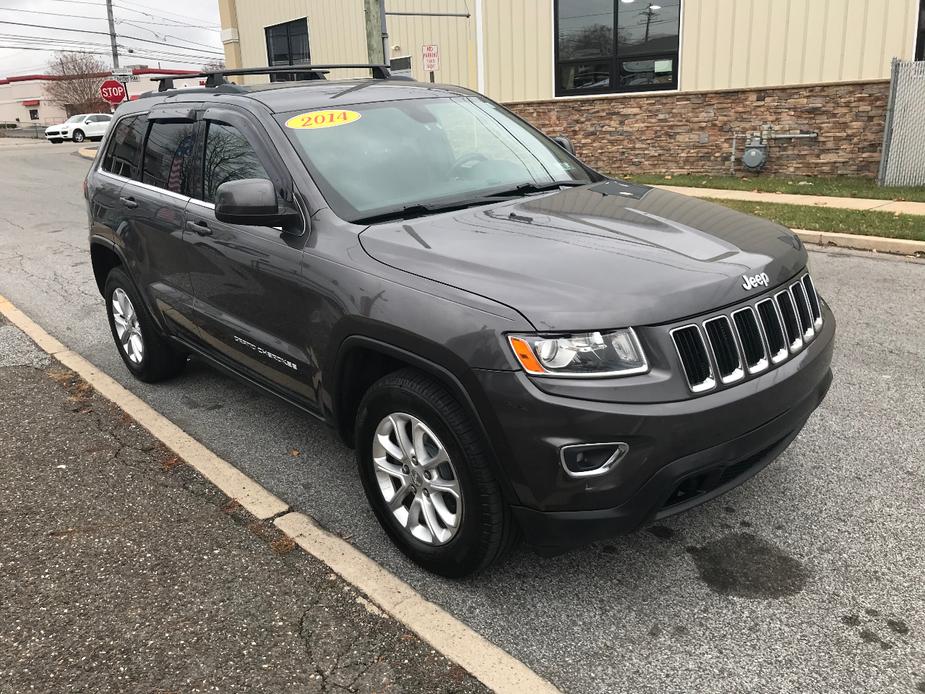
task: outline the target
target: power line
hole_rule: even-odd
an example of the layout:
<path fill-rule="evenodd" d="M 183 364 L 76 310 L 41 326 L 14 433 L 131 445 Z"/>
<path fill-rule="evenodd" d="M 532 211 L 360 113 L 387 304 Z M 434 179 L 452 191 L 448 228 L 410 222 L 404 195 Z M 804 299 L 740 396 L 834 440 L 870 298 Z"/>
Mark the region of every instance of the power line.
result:
<path fill-rule="evenodd" d="M 0 24 L 5 24 L 35 28 L 40 28 L 53 30 L 89 34 L 103 35 L 110 36 L 109 32 L 67 28 L 36 24 L 17 22 L 4 20 L 0 20 Z M 120 34 L 120 38 L 143 42 L 170 48 L 179 48 L 167 43 L 145 39 L 141 37 L 131 36 Z M 210 54 L 214 56 L 224 56 L 224 53 L 217 50 L 211 51 L 190 47 L 178 47 L 186 49 L 192 52 L 196 52 Z"/>
<path fill-rule="evenodd" d="M 208 21 L 203 18 L 169 12 L 162 9 L 135 2 L 133 8 L 119 3 L 112 3 L 117 7 L 135 12 L 156 18 L 170 20 L 171 17 L 149 13 L 136 9 L 136 7 L 141 7 L 175 17 L 180 18 L 185 21 L 192 20 L 199 22 L 204 22 Z"/>
<path fill-rule="evenodd" d="M 65 17 L 76 19 L 102 20 L 106 18 L 83 15 L 75 15 L 67 13 L 63 13 L 12 8 L 0 8 L 0 10 L 13 12 L 45 15 Z"/>
<path fill-rule="evenodd" d="M 180 64 L 188 64 L 198 62 L 193 60 L 182 60 L 159 55 L 140 53 L 133 53 L 132 56 L 141 59 Z M 74 48 L 69 48 L 66 52 L 79 54 L 108 56 L 110 54 L 108 50 L 86 50 Z M 28 46 L 0 45 L 0 49 L 40 51 L 48 52 L 49 48 L 44 48 L 37 46 Z M 198 60 L 203 61 L 200 57 Z"/>

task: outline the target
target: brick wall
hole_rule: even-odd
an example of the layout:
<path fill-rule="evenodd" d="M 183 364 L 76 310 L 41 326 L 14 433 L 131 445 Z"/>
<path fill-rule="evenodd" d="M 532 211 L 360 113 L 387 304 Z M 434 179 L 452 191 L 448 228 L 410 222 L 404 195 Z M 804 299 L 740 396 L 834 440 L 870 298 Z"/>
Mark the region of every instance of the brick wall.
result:
<path fill-rule="evenodd" d="M 877 176 L 889 90 L 888 81 L 877 81 L 735 91 L 682 93 L 513 103 L 506 106 L 548 134 L 569 136 L 582 160 L 605 173 L 728 173 L 733 133 L 753 132 L 770 123 L 776 131 L 810 130 L 820 133 L 817 140 L 773 140 L 770 144 L 768 162 L 764 174 Z M 741 156 L 743 141 L 740 137 L 737 154 Z M 737 164 L 737 173 L 744 173 L 741 164 Z"/>

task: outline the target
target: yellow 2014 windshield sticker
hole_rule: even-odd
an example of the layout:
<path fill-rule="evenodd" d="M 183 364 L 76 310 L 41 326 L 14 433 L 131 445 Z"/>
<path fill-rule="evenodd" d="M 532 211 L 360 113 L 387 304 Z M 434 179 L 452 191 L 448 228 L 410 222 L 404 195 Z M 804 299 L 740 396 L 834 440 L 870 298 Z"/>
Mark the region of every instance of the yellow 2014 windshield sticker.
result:
<path fill-rule="evenodd" d="M 361 118 L 361 114 L 357 112 L 348 110 L 321 110 L 300 114 L 290 118 L 286 122 L 286 127 L 294 129 L 316 129 L 332 127 L 349 124 Z"/>

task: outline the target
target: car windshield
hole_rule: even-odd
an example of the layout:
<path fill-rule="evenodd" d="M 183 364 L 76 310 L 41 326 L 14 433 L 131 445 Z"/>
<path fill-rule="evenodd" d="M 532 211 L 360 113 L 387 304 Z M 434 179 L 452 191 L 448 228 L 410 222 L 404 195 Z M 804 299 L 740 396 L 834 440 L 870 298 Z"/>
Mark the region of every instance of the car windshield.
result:
<path fill-rule="evenodd" d="M 84 119 L 85 115 L 75 115 L 70 118 L 66 121 L 64 122 L 69 123 L 78 122 Z"/>
<path fill-rule="evenodd" d="M 474 204 L 489 196 L 556 188 L 556 184 L 573 185 L 588 183 L 600 178 L 557 145 L 493 103 L 476 97 L 460 97 L 391 101 L 283 114 L 278 118 L 334 211 L 342 218 L 353 221 L 400 215 L 413 208 L 419 213 L 446 206 Z"/>

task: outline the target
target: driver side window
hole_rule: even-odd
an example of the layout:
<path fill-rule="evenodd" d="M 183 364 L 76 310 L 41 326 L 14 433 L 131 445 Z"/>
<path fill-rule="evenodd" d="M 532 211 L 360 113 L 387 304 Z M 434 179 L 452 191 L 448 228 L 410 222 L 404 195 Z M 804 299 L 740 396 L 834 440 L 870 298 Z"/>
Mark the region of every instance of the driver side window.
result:
<path fill-rule="evenodd" d="M 218 121 L 208 121 L 207 126 L 203 164 L 203 189 L 201 199 L 214 204 L 216 191 L 221 184 L 228 181 L 253 178 L 271 179 L 257 156 L 256 152 L 242 133 L 232 126 Z"/>

